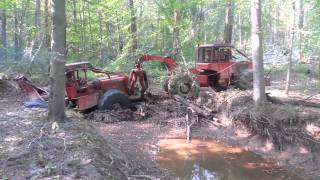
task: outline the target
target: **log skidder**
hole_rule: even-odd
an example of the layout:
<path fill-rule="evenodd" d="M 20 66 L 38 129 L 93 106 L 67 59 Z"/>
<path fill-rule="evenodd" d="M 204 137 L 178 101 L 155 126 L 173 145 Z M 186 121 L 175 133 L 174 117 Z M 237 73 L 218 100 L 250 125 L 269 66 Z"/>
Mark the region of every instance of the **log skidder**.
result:
<path fill-rule="evenodd" d="M 66 90 L 65 102 L 66 106 L 80 111 L 84 111 L 96 107 L 102 110 L 109 109 L 121 108 L 123 109 L 130 108 L 130 99 L 133 94 L 135 94 L 136 89 L 135 88 L 138 83 L 143 83 L 139 86 L 143 87 L 141 93 L 142 96 L 148 85 L 144 82 L 147 82 L 146 75 L 142 70 L 142 79 L 139 78 L 135 72 L 129 77 L 125 74 L 121 73 L 107 72 L 95 67 L 91 64 L 87 62 L 78 62 L 65 65 Z M 21 90 L 27 93 L 32 100 L 39 99 L 45 101 L 48 94 L 45 90 L 36 86 L 30 81 L 22 75 L 15 77 L 15 79 Z"/>

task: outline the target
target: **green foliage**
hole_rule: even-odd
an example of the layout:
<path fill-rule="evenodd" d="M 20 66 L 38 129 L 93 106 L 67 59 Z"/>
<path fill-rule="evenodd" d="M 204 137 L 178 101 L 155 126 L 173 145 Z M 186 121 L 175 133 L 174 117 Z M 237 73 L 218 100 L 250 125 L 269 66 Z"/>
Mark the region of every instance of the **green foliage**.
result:
<path fill-rule="evenodd" d="M 193 64 L 195 58 L 197 45 L 207 43 L 219 43 L 223 40 L 226 4 L 227 0 L 133 0 L 138 30 L 138 48 L 135 53 L 130 50 L 132 40 L 130 29 L 132 18 L 127 0 L 68 0 L 66 5 L 67 13 L 67 45 L 68 49 L 67 62 L 86 61 L 110 71 L 120 71 L 128 73 L 133 67 L 134 63 L 140 54 L 150 54 L 162 56 L 172 55 L 173 45 L 173 32 L 175 27 L 179 29 L 179 38 L 181 42 L 181 53 L 189 65 Z M 37 34 L 35 23 L 35 0 L 0 0 L 0 9 L 6 9 L 8 21 L 7 31 L 8 51 L 9 62 L 13 62 L 14 56 L 14 34 L 19 33 L 21 40 L 21 46 L 22 52 L 33 40 L 37 45 L 33 49 L 33 55 L 40 44 L 36 38 Z M 298 0 L 283 1 L 279 0 L 264 0 L 263 5 L 263 29 L 265 46 L 272 46 L 276 43 L 286 49 L 290 22 L 290 17 L 298 14 L 292 14 L 291 5 Z M 295 42 L 296 46 L 302 49 L 306 56 L 313 56 L 319 54 L 320 48 L 320 0 L 305 0 L 305 26 L 303 30 L 304 38 L 302 42 Z M 250 47 L 250 1 L 244 0 L 233 0 L 234 8 L 233 44 L 247 51 Z M 161 81 L 167 73 L 161 63 L 150 62 L 143 66 L 156 81 Z M 50 54 L 44 47 L 34 60 L 40 67 L 48 65 Z M 44 1 L 41 1 L 40 22 L 41 20 L 40 34 L 45 33 Z M 175 11 L 180 11 L 182 20 L 176 24 L 174 16 Z M 16 10 L 18 17 L 18 28 L 14 29 L 14 14 Z M 18 62 L 22 67 L 31 62 Z M 35 66 L 34 70 L 39 69 Z"/>

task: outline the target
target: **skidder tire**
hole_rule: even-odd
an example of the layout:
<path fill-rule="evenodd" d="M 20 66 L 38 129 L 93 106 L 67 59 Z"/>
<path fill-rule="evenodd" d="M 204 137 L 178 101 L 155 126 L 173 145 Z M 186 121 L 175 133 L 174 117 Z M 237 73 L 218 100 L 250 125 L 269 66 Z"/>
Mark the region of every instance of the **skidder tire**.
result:
<path fill-rule="evenodd" d="M 106 110 L 106 109 L 110 110 L 114 108 L 115 105 L 120 105 L 122 109 L 125 109 L 130 108 L 130 103 L 128 95 L 118 90 L 110 90 L 106 92 L 105 92 L 100 99 L 98 104 L 98 108 L 102 110 Z"/>
<path fill-rule="evenodd" d="M 188 74 L 178 74 L 176 75 L 172 75 L 169 80 L 168 83 L 168 90 L 169 94 L 175 95 L 179 95 L 183 97 L 197 98 L 199 91 L 199 86 L 193 78 Z"/>
<path fill-rule="evenodd" d="M 245 90 L 254 88 L 253 87 L 253 71 L 251 70 L 245 70 L 245 72 L 244 70 L 236 80 L 236 86 L 240 89 Z"/>

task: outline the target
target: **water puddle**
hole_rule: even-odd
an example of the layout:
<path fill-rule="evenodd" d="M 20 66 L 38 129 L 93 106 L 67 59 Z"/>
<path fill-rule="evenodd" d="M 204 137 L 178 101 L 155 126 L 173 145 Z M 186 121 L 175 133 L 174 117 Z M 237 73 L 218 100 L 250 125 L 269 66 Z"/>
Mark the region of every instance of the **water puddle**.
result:
<path fill-rule="evenodd" d="M 300 180 L 301 178 L 284 170 L 277 166 L 275 162 L 269 161 L 255 154 L 236 147 L 230 147 L 223 145 L 223 144 L 213 140 L 209 140 L 193 139 L 190 143 L 186 143 L 186 139 L 164 139 L 159 142 L 160 149 L 157 155 L 157 161 L 160 165 L 162 167 L 169 170 L 174 176 L 181 179 L 200 180 L 210 179 L 211 180 L 287 180 L 289 179 L 294 180 Z"/>

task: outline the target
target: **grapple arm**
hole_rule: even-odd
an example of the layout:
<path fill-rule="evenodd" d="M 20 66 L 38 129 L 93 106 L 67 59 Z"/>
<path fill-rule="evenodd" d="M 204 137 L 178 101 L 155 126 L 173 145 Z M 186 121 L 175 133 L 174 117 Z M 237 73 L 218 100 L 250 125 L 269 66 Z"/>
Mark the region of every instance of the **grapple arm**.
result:
<path fill-rule="evenodd" d="M 142 55 L 138 60 L 137 64 L 136 62 L 136 67 L 137 65 L 141 67 L 142 63 L 145 61 L 154 61 L 164 63 L 167 67 L 169 71 L 174 71 L 178 66 L 175 61 L 176 60 L 170 57 L 165 57 L 149 55 Z"/>

